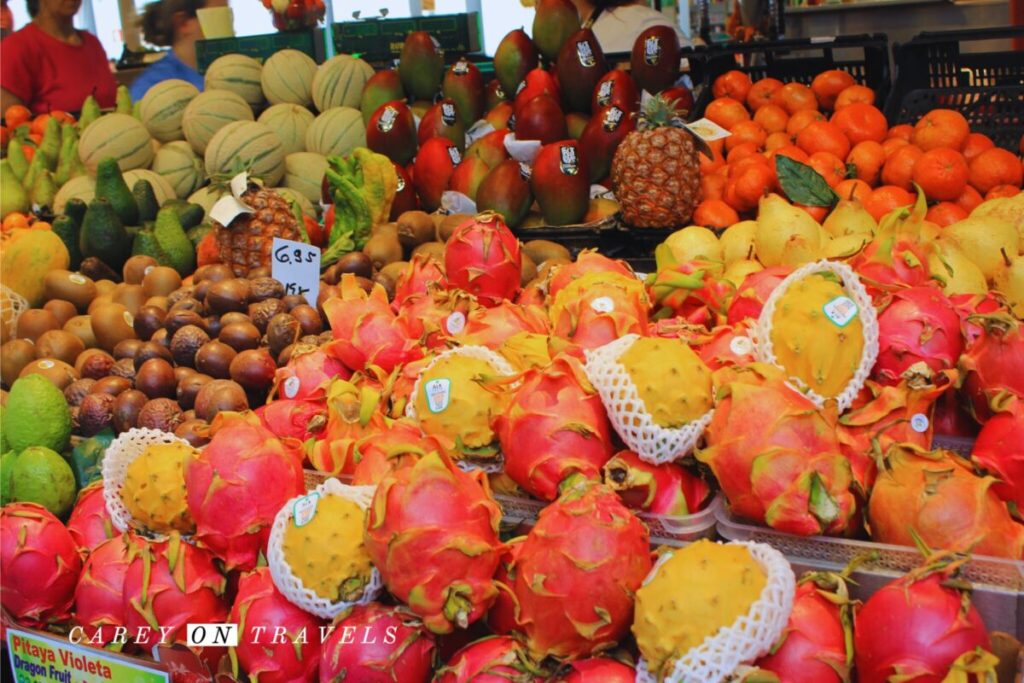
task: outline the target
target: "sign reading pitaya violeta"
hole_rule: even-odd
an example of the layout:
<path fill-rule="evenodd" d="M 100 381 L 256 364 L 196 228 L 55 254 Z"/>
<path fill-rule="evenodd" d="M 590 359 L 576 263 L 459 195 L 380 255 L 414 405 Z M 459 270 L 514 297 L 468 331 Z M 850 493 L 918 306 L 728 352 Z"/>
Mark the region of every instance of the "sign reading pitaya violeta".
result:
<path fill-rule="evenodd" d="M 68 641 L 14 628 L 7 628 L 7 641 L 11 667 L 17 683 L 73 683 L 103 683 L 115 681 L 119 683 L 168 683 L 168 673 L 130 662 L 123 658 L 100 650 L 73 644 Z"/>

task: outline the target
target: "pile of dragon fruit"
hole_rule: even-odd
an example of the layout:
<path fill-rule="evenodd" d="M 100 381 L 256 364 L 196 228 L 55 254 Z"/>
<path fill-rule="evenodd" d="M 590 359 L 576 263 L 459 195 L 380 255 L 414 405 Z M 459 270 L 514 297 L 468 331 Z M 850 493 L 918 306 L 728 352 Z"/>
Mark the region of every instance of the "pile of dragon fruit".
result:
<path fill-rule="evenodd" d="M 393 297 L 346 274 L 323 307 L 334 341 L 295 350 L 278 373 L 270 401 L 253 412 L 219 414 L 200 449 L 183 442 L 147 447 L 130 462 L 121 481 L 106 480 L 83 490 L 66 524 L 32 502 L 6 505 L 0 523 L 2 607 L 17 624 L 75 635 L 82 643 L 146 657 L 159 644 L 184 643 L 188 623 L 237 623 L 239 646 L 196 650 L 218 680 L 438 683 L 681 681 L 676 664 L 708 638 L 720 638 L 768 592 L 756 563 L 741 573 L 706 539 L 670 553 L 653 541 L 646 521 L 694 516 L 719 496 L 732 517 L 798 536 L 827 535 L 921 548 L 921 566 L 859 602 L 850 598 L 846 572 L 791 577 L 779 628 L 760 647 L 729 663 L 728 676 L 684 680 L 885 681 L 980 680 L 998 664 L 989 634 L 958 575 L 971 553 L 1020 560 L 1024 554 L 1024 440 L 1024 341 L 1021 322 L 997 296 L 948 296 L 936 282 L 908 277 L 907 261 L 877 247 L 840 266 L 828 262 L 754 269 L 736 285 L 723 277 L 723 265 L 704 258 L 679 261 L 663 244 L 655 273 L 637 274 L 624 262 L 586 250 L 573 261 L 541 263 L 539 277 L 522 286 L 521 245 L 496 215 L 481 215 L 457 228 L 440 260 L 417 255 L 400 278 Z M 543 504 L 537 520 L 511 528 L 502 524 L 502 504 L 516 498 Z M 935 434 L 974 439 L 969 456 L 931 447 Z M 329 479 L 311 495 L 305 480 L 310 469 Z M 131 519 L 123 529 L 110 508 L 125 509 Z"/>

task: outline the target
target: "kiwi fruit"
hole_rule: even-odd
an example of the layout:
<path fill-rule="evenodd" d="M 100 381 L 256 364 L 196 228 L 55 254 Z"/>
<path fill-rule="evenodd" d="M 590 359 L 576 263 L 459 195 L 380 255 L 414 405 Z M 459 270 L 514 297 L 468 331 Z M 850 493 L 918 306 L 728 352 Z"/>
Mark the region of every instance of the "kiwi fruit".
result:
<path fill-rule="evenodd" d="M 167 296 L 172 292 L 180 288 L 182 280 L 177 271 L 170 267 L 157 265 L 147 272 L 141 281 L 141 285 L 147 297 L 158 296 Z"/>
<path fill-rule="evenodd" d="M 231 267 L 225 264 L 211 264 L 199 267 L 193 275 L 193 282 L 208 281 L 217 282 L 236 277 Z"/>
<path fill-rule="evenodd" d="M 538 239 L 525 242 L 522 246 L 522 252 L 528 256 L 538 267 L 550 259 L 555 258 L 563 259 L 570 262 L 572 258 L 570 251 L 562 245 L 548 240 L 542 240 Z"/>
<path fill-rule="evenodd" d="M 383 234 L 393 236 L 397 239 L 398 235 L 397 230 L 397 223 L 391 222 L 387 223 L 376 224 L 371 227 L 371 237 L 379 234 Z"/>
<path fill-rule="evenodd" d="M 436 232 L 434 222 L 430 215 L 422 211 L 415 210 L 403 212 L 396 222 L 398 237 L 401 244 L 405 249 L 410 250 L 425 242 L 431 241 L 435 238 Z"/>
<path fill-rule="evenodd" d="M 106 304 L 112 303 L 112 294 L 99 294 L 91 301 L 86 311 L 87 314 L 91 314 L 99 307 Z"/>
<path fill-rule="evenodd" d="M 444 264 L 445 244 L 436 240 L 419 244 L 412 252 L 412 256 L 421 255 L 433 259 L 440 264 Z"/>
<path fill-rule="evenodd" d="M 375 268 L 379 269 L 386 265 L 397 261 L 401 261 L 403 257 L 403 250 L 399 240 L 388 235 L 378 234 L 370 237 L 363 248 L 363 252 L 370 260 Z"/>
<path fill-rule="evenodd" d="M 537 266 L 527 254 L 521 252 L 521 286 L 524 286 L 533 280 L 537 277 Z"/>
<path fill-rule="evenodd" d="M 443 216 L 438 226 L 437 235 L 437 239 L 442 242 L 446 242 L 460 225 L 473 217 L 467 214 L 452 214 Z"/>
<path fill-rule="evenodd" d="M 375 275 L 373 279 L 373 283 L 380 285 L 386 292 L 388 300 L 394 299 L 397 283 L 396 278 L 390 273 L 382 270 Z"/>
<path fill-rule="evenodd" d="M 43 306 L 44 310 L 48 310 L 56 316 L 62 328 L 71 318 L 78 314 L 76 306 L 68 301 L 60 299 L 52 299 Z"/>
<path fill-rule="evenodd" d="M 74 305 L 79 312 L 84 312 L 98 293 L 97 285 L 89 278 L 79 273 L 66 270 L 50 270 L 44 277 L 44 293 L 47 300 L 58 299 L 68 301 Z"/>
<path fill-rule="evenodd" d="M 70 365 L 57 359 L 46 358 L 33 361 L 24 366 L 18 376 L 24 377 L 30 374 L 40 374 L 62 391 L 74 381 L 80 378 L 74 368 Z"/>
<path fill-rule="evenodd" d="M 74 364 L 79 354 L 85 350 L 84 343 L 72 333 L 59 329 L 47 331 L 40 336 L 35 345 L 36 358 L 55 358 L 69 364 Z"/>
<path fill-rule="evenodd" d="M 380 272 L 394 281 L 397 282 L 399 278 L 408 267 L 410 263 L 403 261 L 399 261 L 388 264 L 379 270 Z"/>
<path fill-rule="evenodd" d="M 18 318 L 16 328 L 16 338 L 29 339 L 35 342 L 44 332 L 61 329 L 60 321 L 51 311 L 44 309 L 27 309 Z"/>
<path fill-rule="evenodd" d="M 94 279 L 97 292 L 97 295 L 110 295 L 116 287 L 117 283 L 110 279 Z"/>
<path fill-rule="evenodd" d="M 29 339 L 14 339 L 4 343 L 0 348 L 0 379 L 5 387 L 10 387 L 24 368 L 35 359 L 35 344 Z"/>
<path fill-rule="evenodd" d="M 63 327 L 64 330 L 70 332 L 81 339 L 85 347 L 88 349 L 97 347 L 97 342 L 95 334 L 92 327 L 92 319 L 90 315 L 77 315 L 69 320 Z"/>
<path fill-rule="evenodd" d="M 109 303 L 97 307 L 92 314 L 92 325 L 99 347 L 111 352 L 118 342 L 127 339 L 135 339 L 134 320 L 132 315 L 124 305 L 116 303 Z"/>
<path fill-rule="evenodd" d="M 147 255 L 136 255 L 131 257 L 127 260 L 122 268 L 123 281 L 128 284 L 137 285 L 142 283 L 147 273 L 159 266 L 156 259 Z"/>
<path fill-rule="evenodd" d="M 118 303 L 124 306 L 133 317 L 148 297 L 144 293 L 142 285 L 136 284 L 127 284 L 123 283 L 116 286 L 111 298 L 114 303 Z"/>
<path fill-rule="evenodd" d="M 538 277 L 543 280 L 546 280 L 552 274 L 554 270 L 563 265 L 567 265 L 571 263 L 571 260 L 554 257 L 546 260 L 538 265 Z"/>
<path fill-rule="evenodd" d="M 150 297 L 145 301 L 144 306 L 151 306 L 162 310 L 166 313 L 170 307 L 170 303 L 167 297 L 163 296 L 156 296 L 154 297 Z"/>

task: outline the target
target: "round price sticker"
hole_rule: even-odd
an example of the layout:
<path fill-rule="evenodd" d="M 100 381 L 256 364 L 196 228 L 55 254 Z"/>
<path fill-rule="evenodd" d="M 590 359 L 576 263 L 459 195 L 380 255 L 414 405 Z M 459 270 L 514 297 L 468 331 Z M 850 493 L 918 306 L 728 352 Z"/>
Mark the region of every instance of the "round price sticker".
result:
<path fill-rule="evenodd" d="M 929 426 L 929 421 L 927 416 L 921 413 L 913 415 L 910 422 L 912 428 L 915 432 L 922 433 L 926 432 Z"/>
<path fill-rule="evenodd" d="M 285 396 L 290 399 L 296 397 L 301 385 L 301 381 L 297 376 L 293 376 L 286 379 L 283 386 Z"/>
<path fill-rule="evenodd" d="M 600 313 L 609 313 L 613 311 L 615 307 L 614 302 L 610 297 L 603 296 L 594 300 L 591 304 L 593 310 Z"/>
<path fill-rule="evenodd" d="M 753 350 L 753 343 L 747 336 L 737 336 L 732 339 L 730 343 L 730 349 L 732 353 L 738 356 L 749 355 Z"/>
<path fill-rule="evenodd" d="M 460 333 L 464 330 L 466 323 L 466 315 L 460 311 L 455 311 L 449 315 L 446 321 L 446 328 L 450 334 L 456 335 Z"/>

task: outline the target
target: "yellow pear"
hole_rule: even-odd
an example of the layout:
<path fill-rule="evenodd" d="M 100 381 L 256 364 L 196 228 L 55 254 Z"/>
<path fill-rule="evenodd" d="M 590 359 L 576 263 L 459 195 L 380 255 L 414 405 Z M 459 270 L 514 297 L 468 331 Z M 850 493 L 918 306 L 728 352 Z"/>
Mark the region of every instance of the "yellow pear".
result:
<path fill-rule="evenodd" d="M 619 211 L 619 206 L 616 201 L 605 198 L 594 198 L 589 201 L 587 212 L 581 222 L 585 224 L 598 221 L 614 215 Z"/>
<path fill-rule="evenodd" d="M 821 226 L 833 237 L 841 237 L 845 235 L 864 234 L 871 235 L 875 233 L 878 226 L 871 214 L 866 211 L 860 201 L 855 199 L 840 200 Z"/>
<path fill-rule="evenodd" d="M 757 225 L 756 221 L 746 219 L 727 228 L 719 237 L 724 259 L 724 263 L 727 268 L 737 261 L 750 259 L 753 253 L 753 240 Z"/>
<path fill-rule="evenodd" d="M 832 260 L 845 260 L 851 258 L 860 252 L 871 239 L 871 234 L 867 233 L 858 233 L 833 237 L 826 245 L 823 250 L 825 258 Z"/>
<path fill-rule="evenodd" d="M 949 296 L 960 294 L 985 294 L 988 290 L 986 279 L 978 266 L 968 258 L 956 243 L 950 240 L 940 239 L 935 242 L 935 249 L 928 257 L 929 272 L 940 284 L 945 294 Z"/>
<path fill-rule="evenodd" d="M 753 273 L 758 272 L 764 269 L 762 265 L 755 260 L 743 259 L 734 262 L 728 266 L 721 278 L 722 279 L 729 282 L 738 288 L 747 276 Z"/>
<path fill-rule="evenodd" d="M 756 258 L 766 267 L 785 265 L 798 266 L 819 259 L 822 252 L 824 231 L 818 222 L 802 209 L 793 206 L 778 194 L 769 194 L 760 200 L 754 242 Z"/>
<path fill-rule="evenodd" d="M 1010 222 L 995 216 L 971 216 L 945 228 L 943 232 L 943 239 L 951 239 L 957 243 L 965 255 L 977 265 L 987 280 L 992 279 L 1000 267 L 1004 265 L 1002 253 L 1014 256 L 1019 255 L 1020 237 L 1016 229 Z"/>
<path fill-rule="evenodd" d="M 671 234 L 664 242 L 678 263 L 699 259 L 723 263 L 722 247 L 715 233 L 704 227 L 692 225 Z"/>
<path fill-rule="evenodd" d="M 1018 255 L 1012 256 L 1004 254 L 1004 262 L 993 278 L 993 285 L 995 290 L 1003 294 L 1007 301 L 1014 316 L 1018 318 L 1024 318 L 1024 257 Z"/>
<path fill-rule="evenodd" d="M 1014 225 L 1019 235 L 1020 243 L 1024 246 L 1024 191 L 1012 197 L 994 198 L 983 202 L 973 209 L 970 215 L 972 217 L 980 217 L 993 216 L 1004 219 Z"/>

